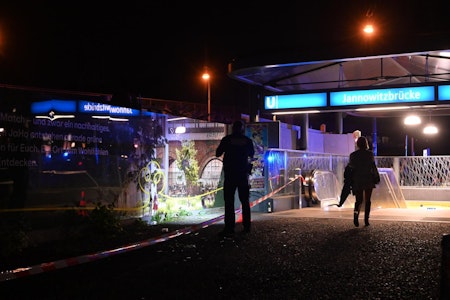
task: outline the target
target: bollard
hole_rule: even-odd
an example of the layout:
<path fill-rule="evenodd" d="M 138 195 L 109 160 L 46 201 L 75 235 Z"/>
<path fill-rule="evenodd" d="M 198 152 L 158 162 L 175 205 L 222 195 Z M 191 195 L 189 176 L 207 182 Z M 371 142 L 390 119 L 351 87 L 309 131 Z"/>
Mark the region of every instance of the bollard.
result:
<path fill-rule="evenodd" d="M 441 244 L 442 250 L 441 275 L 440 292 L 440 299 L 450 299 L 450 234 L 444 234 L 442 240 Z"/>

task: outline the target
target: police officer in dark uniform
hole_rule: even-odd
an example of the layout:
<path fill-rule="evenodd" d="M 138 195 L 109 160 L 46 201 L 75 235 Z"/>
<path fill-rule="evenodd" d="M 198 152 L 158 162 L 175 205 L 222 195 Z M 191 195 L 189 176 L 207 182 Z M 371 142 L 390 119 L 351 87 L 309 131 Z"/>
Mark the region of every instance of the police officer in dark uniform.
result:
<path fill-rule="evenodd" d="M 249 200 L 250 192 L 249 180 L 250 167 L 251 165 L 249 161 L 253 158 L 255 152 L 252 140 L 248 137 L 244 135 L 244 123 L 241 121 L 235 121 L 232 126 L 232 133 L 224 137 L 216 150 L 216 157 L 220 157 L 224 153 L 223 160 L 224 182 L 223 189 L 224 193 L 225 211 L 225 215 L 224 219 L 225 227 L 220 235 L 227 236 L 234 234 L 235 222 L 235 218 L 234 197 L 236 189 L 238 190 L 239 199 L 242 206 L 242 217 L 244 232 L 250 232 L 251 226 L 251 216 Z"/>

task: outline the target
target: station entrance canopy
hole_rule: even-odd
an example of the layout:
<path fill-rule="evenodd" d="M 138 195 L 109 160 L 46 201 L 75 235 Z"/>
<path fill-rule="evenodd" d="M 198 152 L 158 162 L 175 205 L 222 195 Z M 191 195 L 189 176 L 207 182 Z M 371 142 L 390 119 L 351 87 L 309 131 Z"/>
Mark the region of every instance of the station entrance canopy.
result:
<path fill-rule="evenodd" d="M 321 111 L 352 111 L 357 114 L 359 109 L 369 106 L 373 109 L 360 114 L 374 116 L 389 116 L 399 110 L 374 110 L 383 106 L 401 108 L 406 102 L 405 109 L 423 110 L 426 114 L 441 115 L 450 115 L 450 50 L 427 51 L 396 54 L 302 62 L 289 62 L 258 66 L 230 65 L 229 78 L 262 88 L 265 92 L 264 103 L 265 109 L 272 113 L 276 110 L 290 112 L 317 109 Z"/>

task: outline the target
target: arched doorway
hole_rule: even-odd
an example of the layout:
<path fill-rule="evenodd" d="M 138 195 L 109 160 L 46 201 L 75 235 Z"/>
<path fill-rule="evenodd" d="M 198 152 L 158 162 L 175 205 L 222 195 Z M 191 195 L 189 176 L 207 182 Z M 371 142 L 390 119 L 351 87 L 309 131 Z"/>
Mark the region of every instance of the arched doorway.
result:
<path fill-rule="evenodd" d="M 214 206 L 215 197 L 221 176 L 222 168 L 223 164 L 221 160 L 217 158 L 213 158 L 206 164 L 204 168 L 199 181 L 201 193 L 205 197 L 202 197 L 202 204 L 204 208 Z"/>

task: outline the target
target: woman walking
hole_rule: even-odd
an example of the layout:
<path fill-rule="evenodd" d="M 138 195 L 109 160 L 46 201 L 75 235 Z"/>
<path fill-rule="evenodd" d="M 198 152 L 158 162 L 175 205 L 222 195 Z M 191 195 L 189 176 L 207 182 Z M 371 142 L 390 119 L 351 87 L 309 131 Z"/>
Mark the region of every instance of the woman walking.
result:
<path fill-rule="evenodd" d="M 362 203 L 365 202 L 365 213 L 364 217 L 365 227 L 370 225 L 369 221 L 371 206 L 371 197 L 373 189 L 380 181 L 380 177 L 375 162 L 373 152 L 369 150 L 368 142 L 365 137 L 359 137 L 356 143 L 358 149 L 350 154 L 349 164 L 352 169 L 352 192 L 355 197 L 354 216 L 354 224 L 357 228 L 359 225 L 359 214 Z"/>

